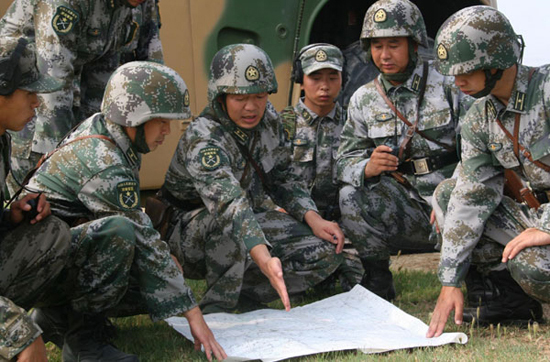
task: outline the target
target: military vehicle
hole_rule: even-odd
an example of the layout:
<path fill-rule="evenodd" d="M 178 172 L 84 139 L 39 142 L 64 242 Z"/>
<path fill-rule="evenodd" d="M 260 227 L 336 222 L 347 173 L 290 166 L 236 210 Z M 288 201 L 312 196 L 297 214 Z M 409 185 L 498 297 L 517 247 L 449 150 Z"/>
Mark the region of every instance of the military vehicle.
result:
<path fill-rule="evenodd" d="M 161 34 L 166 64 L 178 71 L 190 88 L 192 114 L 198 114 L 206 104 L 207 94 L 207 80 L 210 61 L 215 53 L 223 46 L 234 43 L 248 43 L 260 46 L 269 54 L 276 69 L 279 91 L 269 98 L 279 111 L 299 97 L 299 89 L 291 80 L 291 71 L 294 59 L 299 49 L 308 44 L 318 42 L 332 43 L 344 50 L 358 40 L 366 10 L 376 0 L 164 0 L 160 0 L 159 4 L 162 24 Z M 172 126 L 172 133 L 158 150 L 144 157 L 140 178 L 142 189 L 154 189 L 160 187 L 178 140 L 190 120 L 184 120 Z M 497 7 L 497 0 L 413 0 L 423 14 L 429 37 L 434 38 L 439 26 L 453 13 L 467 6 L 484 4 Z M 4 14 L 11 0 L 0 0 L 0 13 Z M 426 54 L 432 49 L 425 49 Z"/>

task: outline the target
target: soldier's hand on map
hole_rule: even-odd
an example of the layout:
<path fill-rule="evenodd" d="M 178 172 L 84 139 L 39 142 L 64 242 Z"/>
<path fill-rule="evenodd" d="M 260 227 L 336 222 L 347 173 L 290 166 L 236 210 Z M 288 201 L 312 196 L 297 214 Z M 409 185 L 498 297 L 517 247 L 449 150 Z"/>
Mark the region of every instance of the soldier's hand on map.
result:
<path fill-rule="evenodd" d="M 197 351 L 203 346 L 207 357 L 209 361 L 212 361 L 212 357 L 214 357 L 218 360 L 222 360 L 228 357 L 227 356 L 223 348 L 217 342 L 212 332 L 206 323 L 198 306 L 184 313 L 185 318 L 188 320 L 190 327 L 191 333 L 194 339 L 194 346 Z"/>
<path fill-rule="evenodd" d="M 17 361 L 20 362 L 42 362 L 40 361 L 46 362 L 47 360 L 46 349 L 45 345 L 41 336 L 37 337 L 30 345 L 17 355 Z"/>
<path fill-rule="evenodd" d="M 342 252 L 344 245 L 345 237 L 342 231 L 337 223 L 323 219 L 317 212 L 310 210 L 305 213 L 304 219 L 313 231 L 314 235 L 320 238 L 336 245 L 336 253 L 338 254 Z"/>
<path fill-rule="evenodd" d="M 367 163 L 364 173 L 365 173 L 365 178 L 369 178 L 374 177 L 379 175 L 383 172 L 387 172 L 396 171 L 398 166 L 398 158 L 392 154 L 392 148 L 385 145 L 381 145 L 376 147 L 370 157 L 370 159 Z"/>
<path fill-rule="evenodd" d="M 522 232 L 508 243 L 505 248 L 503 252 L 502 262 L 506 263 L 508 260 L 512 259 L 522 250 L 528 247 L 550 245 L 550 234 L 540 230 L 533 228 L 528 228 Z"/>
<path fill-rule="evenodd" d="M 19 224 L 25 219 L 26 213 L 30 212 L 33 208 L 31 205 L 31 200 L 37 199 L 36 209 L 37 215 L 30 220 L 30 224 L 34 224 L 45 218 L 51 214 L 50 205 L 46 200 L 46 196 L 43 194 L 29 194 L 21 199 L 13 202 L 10 207 L 10 220 L 12 224 Z"/>
<path fill-rule="evenodd" d="M 277 292 L 284 306 L 286 311 L 289 311 L 291 307 L 290 302 L 285 282 L 284 283 L 282 264 L 278 257 L 272 257 L 267 248 L 266 245 L 257 245 L 250 250 L 250 254 L 255 263 L 256 263 L 262 272 L 269 280 L 272 286 Z"/>
<path fill-rule="evenodd" d="M 457 325 L 461 325 L 463 319 L 464 297 L 460 288 L 449 286 L 443 286 L 436 304 L 430 323 L 428 331 L 426 335 L 427 338 L 436 337 L 440 336 L 443 332 L 446 323 L 450 314 L 454 309 L 454 320 Z"/>

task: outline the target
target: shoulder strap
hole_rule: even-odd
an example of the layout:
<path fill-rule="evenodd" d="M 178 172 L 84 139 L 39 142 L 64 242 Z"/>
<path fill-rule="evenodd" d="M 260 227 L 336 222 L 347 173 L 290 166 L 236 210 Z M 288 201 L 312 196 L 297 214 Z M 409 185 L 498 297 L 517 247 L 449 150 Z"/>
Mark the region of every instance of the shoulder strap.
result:
<path fill-rule="evenodd" d="M 547 172 L 550 172 L 550 166 L 542 162 L 537 160 L 533 160 L 531 153 L 524 146 L 519 143 L 519 130 L 521 115 L 517 112 L 515 116 L 513 135 L 509 132 L 498 118 L 496 118 L 496 122 L 510 140 L 512 140 L 514 153 L 519 161 L 519 156 L 520 150 L 523 155 L 533 163 Z M 529 74 L 529 83 L 534 73 L 538 68 L 531 68 Z"/>
<path fill-rule="evenodd" d="M 374 81 L 377 90 L 391 110 L 408 126 L 407 134 L 400 146 L 399 157 L 401 160 L 402 155 L 414 133 L 418 134 L 425 139 L 435 143 L 449 151 L 454 152 L 454 148 L 438 141 L 426 135 L 417 128 L 420 116 L 420 107 L 424 97 L 428 74 L 428 62 L 423 62 L 423 73 L 420 85 L 417 106 L 417 118 L 414 125 L 398 110 L 389 98 L 376 77 Z"/>

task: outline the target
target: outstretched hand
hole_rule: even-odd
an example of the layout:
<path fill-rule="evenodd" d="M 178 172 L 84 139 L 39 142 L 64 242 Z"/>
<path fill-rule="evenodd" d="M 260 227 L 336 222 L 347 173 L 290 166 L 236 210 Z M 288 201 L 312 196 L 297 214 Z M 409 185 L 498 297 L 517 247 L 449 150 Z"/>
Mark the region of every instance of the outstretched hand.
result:
<path fill-rule="evenodd" d="M 206 323 L 198 306 L 184 313 L 185 318 L 188 320 L 193 338 L 194 338 L 194 347 L 196 351 L 200 351 L 203 346 L 208 360 L 211 361 L 213 357 L 220 361 L 228 357 L 227 355 L 222 347 L 218 344 L 212 332 Z"/>
<path fill-rule="evenodd" d="M 250 250 L 250 254 L 253 260 L 258 266 L 263 274 L 268 278 L 272 286 L 278 294 L 284 306 L 286 311 L 289 311 L 291 307 L 287 289 L 284 281 L 283 274 L 282 264 L 279 258 L 275 257 L 272 257 L 266 245 L 261 244 L 255 246 Z"/>
<path fill-rule="evenodd" d="M 455 324 L 460 325 L 462 324 L 463 319 L 464 297 L 460 288 L 448 286 L 443 286 L 436 304 L 430 323 L 428 331 L 426 335 L 427 338 L 436 337 L 440 336 L 443 332 L 445 325 L 450 314 L 454 309 L 455 315 Z"/>

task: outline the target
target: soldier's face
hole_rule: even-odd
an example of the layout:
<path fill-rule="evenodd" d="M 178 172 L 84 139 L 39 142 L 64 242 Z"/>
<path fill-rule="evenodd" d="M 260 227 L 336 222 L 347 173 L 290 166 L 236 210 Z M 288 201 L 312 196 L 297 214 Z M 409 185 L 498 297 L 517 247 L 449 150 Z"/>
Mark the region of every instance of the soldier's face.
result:
<path fill-rule="evenodd" d="M 20 89 L 16 89 L 10 96 L 0 96 L 0 135 L 5 133 L 6 130 L 17 131 L 22 130 L 27 123 L 35 116 L 35 110 L 40 104 L 37 94 Z"/>
<path fill-rule="evenodd" d="M 251 129 L 257 126 L 263 117 L 267 103 L 268 97 L 267 92 L 243 95 L 235 94 L 227 94 L 225 102 L 226 111 L 232 121 L 240 127 L 246 129 Z"/>
<path fill-rule="evenodd" d="M 161 118 L 156 118 L 147 122 L 144 127 L 145 132 L 145 136 L 146 142 L 150 150 L 153 151 L 164 142 L 166 136 L 170 134 L 170 120 L 165 119 Z"/>
<path fill-rule="evenodd" d="M 307 107 L 318 114 L 326 110 L 331 111 L 334 106 L 334 101 L 340 91 L 342 82 L 341 72 L 330 68 L 324 68 L 304 76 L 303 83 L 301 87 L 305 95 L 304 102 Z"/>
<path fill-rule="evenodd" d="M 455 76 L 455 83 L 460 89 L 464 93 L 468 95 L 474 94 L 484 89 L 485 87 L 485 78 L 486 80 L 485 74 L 483 70 L 479 69 L 472 72 Z"/>
<path fill-rule="evenodd" d="M 407 37 L 388 37 L 386 38 L 373 38 L 370 42 L 370 47 L 373 61 L 380 71 L 386 74 L 391 74 L 402 73 L 405 71 L 409 61 L 408 42 Z"/>

